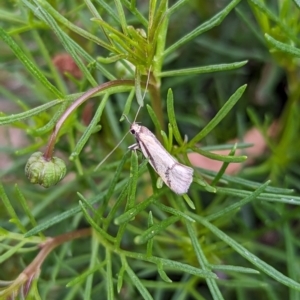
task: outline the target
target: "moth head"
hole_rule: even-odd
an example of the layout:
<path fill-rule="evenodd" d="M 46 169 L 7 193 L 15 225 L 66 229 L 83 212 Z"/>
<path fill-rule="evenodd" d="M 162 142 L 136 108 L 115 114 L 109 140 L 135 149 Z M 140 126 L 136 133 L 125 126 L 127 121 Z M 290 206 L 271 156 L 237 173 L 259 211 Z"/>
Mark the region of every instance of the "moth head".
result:
<path fill-rule="evenodd" d="M 139 133 L 141 126 L 136 123 L 133 123 L 130 127 L 130 133 L 134 135 L 137 135 L 135 134 Z"/>

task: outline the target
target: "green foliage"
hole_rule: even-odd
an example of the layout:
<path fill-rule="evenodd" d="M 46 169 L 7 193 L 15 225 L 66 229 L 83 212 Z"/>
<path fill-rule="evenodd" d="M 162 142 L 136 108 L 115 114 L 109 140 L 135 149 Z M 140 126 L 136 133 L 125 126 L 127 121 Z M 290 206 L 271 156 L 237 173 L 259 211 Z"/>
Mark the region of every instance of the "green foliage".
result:
<path fill-rule="evenodd" d="M 0 105 L 7 103 L 10 109 L 0 108 L 0 135 L 8 129 L 21 134 L 23 141 L 15 146 L 8 145 L 9 137 L 5 136 L 0 147 L 1 161 L 8 163 L 0 172 L 0 246 L 1 279 L 0 300 L 16 297 L 33 299 L 163 299 L 281 299 L 289 293 L 291 299 L 298 299 L 300 294 L 297 228 L 300 209 L 299 184 L 299 86 L 298 58 L 300 53 L 299 24 L 300 7 L 298 1 L 229 0 L 221 7 L 219 1 L 136 1 L 120 0 L 72 1 L 21 0 L 0 3 L 1 88 Z M 218 172 L 194 166 L 194 179 L 187 195 L 178 196 L 166 186 L 161 187 L 157 175 L 140 153 L 126 149 L 134 140 L 128 137 L 115 147 L 127 133 L 130 125 L 125 120 L 140 121 L 155 133 L 164 146 L 178 161 L 190 166 L 190 152 L 221 162 Z M 43 163 L 52 162 L 54 153 L 68 165 L 66 179 L 55 171 L 49 189 L 30 184 L 24 173 L 26 161 L 33 152 L 42 150 Z M 253 125 L 260 131 L 269 150 L 237 175 L 225 174 L 230 165 L 247 162 L 246 150 L 253 145 L 242 141 L 246 131 Z M 286 89 L 284 111 L 280 109 L 279 82 L 285 81 Z M 280 126 L 273 138 L 269 136 L 270 124 L 276 119 Z M 235 136 L 240 136 L 239 143 L 226 143 Z M 41 184 L 42 171 L 35 176 Z M 214 153 L 217 150 L 227 150 L 227 154 Z"/>

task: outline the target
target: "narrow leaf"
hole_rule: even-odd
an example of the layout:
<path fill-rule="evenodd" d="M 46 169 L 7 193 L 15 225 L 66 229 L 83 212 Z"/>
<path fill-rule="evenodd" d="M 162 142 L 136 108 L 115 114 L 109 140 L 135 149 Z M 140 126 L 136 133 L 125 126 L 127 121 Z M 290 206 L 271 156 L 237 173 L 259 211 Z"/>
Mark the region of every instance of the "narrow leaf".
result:
<path fill-rule="evenodd" d="M 118 18 L 121 24 L 123 32 L 126 35 L 128 35 L 127 30 L 127 24 L 124 11 L 120 0 L 116 0 L 114 1 L 117 9 L 118 14 Z"/>
<path fill-rule="evenodd" d="M 248 61 L 241 61 L 243 62 L 238 62 L 227 64 L 210 65 L 208 66 L 191 68 L 187 69 L 183 69 L 167 71 L 159 73 L 158 76 L 163 77 L 181 76 L 185 76 L 197 74 L 202 74 L 216 72 L 226 71 L 236 69 L 241 67 L 245 65 Z"/>
<path fill-rule="evenodd" d="M 106 299 L 110 300 L 114 300 L 115 299 L 114 294 L 114 279 L 112 273 L 112 260 L 111 253 L 109 248 L 106 248 L 106 263 L 107 261 L 106 270 L 106 287 L 107 295 Z"/>
<path fill-rule="evenodd" d="M 248 203 L 256 199 L 266 188 L 269 185 L 270 181 L 267 181 L 267 182 L 263 184 L 248 196 L 240 201 L 228 206 L 224 209 L 218 211 L 217 213 L 207 216 L 206 219 L 210 221 L 217 219 L 215 218 L 223 217 L 224 215 L 234 211 L 235 210 L 236 210 Z"/>
<path fill-rule="evenodd" d="M 105 196 L 105 198 L 99 210 L 99 215 L 100 213 L 101 217 L 107 208 L 108 203 L 112 196 L 115 190 L 116 186 L 118 182 L 122 171 L 125 163 L 127 161 L 130 151 L 127 151 L 123 156 L 121 160 L 118 165 L 118 166 L 112 178 L 113 178 L 108 190 Z"/>
<path fill-rule="evenodd" d="M 7 33 L 4 29 L 0 27 L 0 37 L 11 49 L 19 60 L 21 62 L 37 81 L 38 81 L 56 97 L 60 99 L 63 98 L 63 94 L 52 85 L 36 65 L 31 61 L 28 58 L 24 53 L 23 51 Z"/>
<path fill-rule="evenodd" d="M 74 44 L 70 43 L 68 38 L 66 38 L 66 33 L 64 33 L 55 20 L 48 11 L 47 12 L 48 9 L 52 11 L 53 9 L 50 4 L 47 5 L 45 1 L 35 0 L 34 1 L 36 2 L 39 9 L 39 16 L 42 20 L 48 24 L 57 36 L 62 44 L 66 50 L 72 57 L 76 64 L 80 69 L 83 73 L 85 77 L 93 86 L 97 86 L 97 83 L 90 73 L 88 69 L 83 62 L 76 52 L 76 50 L 73 45 Z M 47 10 L 44 7 L 44 6 L 47 7 Z"/>
<path fill-rule="evenodd" d="M 80 154 L 83 148 L 87 142 L 93 132 L 94 129 L 97 125 L 100 120 L 102 114 L 106 104 L 109 98 L 109 94 L 105 94 L 93 118 L 86 129 L 74 148 L 71 154 L 69 159 L 72 160 L 76 159 Z"/>
<path fill-rule="evenodd" d="M 141 77 L 139 68 L 136 68 L 135 77 L 135 84 L 136 98 L 138 103 L 140 107 L 143 107 L 144 103 L 144 101 L 141 88 Z"/>
<path fill-rule="evenodd" d="M 119 294 L 120 292 L 123 284 L 124 278 L 124 274 L 126 269 L 125 265 L 122 265 L 122 266 L 118 274 L 117 283 L 117 290 Z"/>
<path fill-rule="evenodd" d="M 37 226 L 37 223 L 32 213 L 30 208 L 29 207 L 25 198 L 22 193 L 17 184 L 15 184 L 15 189 L 17 197 L 25 213 L 29 219 L 32 225 L 33 226 Z"/>
<path fill-rule="evenodd" d="M 9 215 L 14 221 L 18 228 L 21 232 L 26 232 L 26 229 L 22 224 L 8 198 L 2 185 L 0 181 L 0 198 L 2 201 Z"/>
<path fill-rule="evenodd" d="M 168 118 L 173 130 L 173 133 L 175 138 L 178 143 L 178 144 L 182 145 L 183 144 L 183 140 L 180 134 L 177 124 L 175 114 L 174 105 L 174 101 L 173 94 L 171 89 L 168 90 L 167 99 L 167 108 Z"/>
<path fill-rule="evenodd" d="M 165 51 L 163 55 L 166 57 L 168 57 L 170 53 L 174 52 L 175 50 L 191 40 L 195 38 L 199 35 L 207 31 L 216 26 L 220 25 L 221 23 L 230 12 L 240 1 L 241 0 L 233 0 L 221 11 L 209 20 L 199 26 L 168 48 Z M 170 14 L 173 11 L 169 11 Z"/>
<path fill-rule="evenodd" d="M 129 209 L 135 206 L 136 192 L 137 187 L 138 183 L 137 184 L 138 178 L 138 157 L 136 151 L 132 151 L 131 159 L 130 176 L 130 186 L 129 188 L 127 208 Z"/>
<path fill-rule="evenodd" d="M 20 242 L 19 243 L 12 247 L 4 253 L 5 254 L 0 255 L 0 264 L 1 264 L 16 253 L 18 252 L 18 250 L 22 248 L 27 242 L 28 241 L 24 240 Z"/>
<path fill-rule="evenodd" d="M 127 264 L 126 271 L 126 272 L 134 285 L 140 293 L 143 298 L 143 299 L 148 300 L 153 300 L 152 296 L 151 295 L 140 280 L 139 278 Z"/>
<path fill-rule="evenodd" d="M 100 235 L 104 237 L 104 238 L 113 242 L 115 241 L 115 239 L 102 229 L 93 219 L 90 215 L 85 207 L 85 206 L 82 201 L 79 201 L 79 204 L 84 215 L 87 221 L 93 228 L 95 230 L 100 233 Z"/>
<path fill-rule="evenodd" d="M 151 106 L 147 104 L 146 107 L 148 111 L 150 117 L 156 129 L 156 132 L 161 132 L 162 130 L 161 126 L 155 113 Z"/>
<path fill-rule="evenodd" d="M 147 252 L 146 252 L 148 257 L 151 257 L 152 255 L 153 243 L 153 239 L 149 239 L 147 243 Z M 151 211 L 150 210 L 148 217 L 148 228 L 152 227 L 154 223 L 153 220 L 153 216 Z"/>
<path fill-rule="evenodd" d="M 158 271 L 161 278 L 166 282 L 171 283 L 172 281 L 167 275 L 165 271 L 164 272 L 162 263 L 158 263 L 157 266 Z"/>
<path fill-rule="evenodd" d="M 205 271 L 211 271 L 208 265 L 208 261 L 203 251 L 200 243 L 199 242 L 197 233 L 195 227 L 192 223 L 188 222 L 185 222 L 186 227 L 195 253 L 198 261 L 199 266 Z M 221 292 L 214 278 L 206 278 L 206 281 L 211 293 L 213 297 L 213 299 L 223 299 L 222 293 Z"/>
<path fill-rule="evenodd" d="M 4 125 L 8 124 L 25 119 L 37 115 L 46 110 L 54 106 L 63 102 L 62 100 L 54 100 L 50 102 L 49 102 L 34 108 L 28 111 L 27 111 L 20 113 L 7 116 L 0 116 L 0 125 Z"/>
<path fill-rule="evenodd" d="M 135 95 L 135 89 L 132 89 L 130 92 L 130 93 L 127 98 L 126 102 L 124 106 L 124 108 L 121 119 L 119 120 L 122 121 L 125 119 L 124 115 L 127 116 L 129 114 L 131 107 L 133 99 Z"/>
<path fill-rule="evenodd" d="M 214 270 L 228 271 L 233 272 L 241 273 L 252 274 L 260 274 L 260 272 L 255 269 L 243 267 L 230 265 L 209 265 L 210 268 Z"/>
<path fill-rule="evenodd" d="M 228 166 L 229 166 L 229 162 L 224 162 L 222 165 L 222 166 L 218 172 L 216 176 L 211 183 L 212 186 L 215 186 L 219 181 L 222 177 L 222 176 L 225 172 Z M 234 156 L 236 149 L 236 145 L 235 143 L 234 147 L 233 147 L 228 155 L 229 156 Z"/>
<path fill-rule="evenodd" d="M 246 89 L 247 85 L 244 85 L 239 88 L 236 91 L 223 106 L 212 120 L 204 127 L 202 131 L 195 136 L 188 144 L 191 147 L 205 137 L 210 131 L 214 129 L 228 113 L 241 97 Z"/>
<path fill-rule="evenodd" d="M 161 190 L 161 191 L 144 200 L 140 203 L 135 206 L 116 218 L 115 217 L 114 223 L 117 225 L 123 224 L 123 223 L 127 222 L 135 217 L 138 213 L 142 211 L 147 207 L 165 192 L 165 190 Z"/>
<path fill-rule="evenodd" d="M 275 48 L 282 52 L 290 54 L 297 57 L 300 57 L 300 49 L 297 48 L 292 46 L 285 43 L 283 43 L 275 39 L 271 36 L 269 34 L 265 34 L 265 36 L 266 40 L 272 44 Z"/>
<path fill-rule="evenodd" d="M 268 264 L 250 252 L 239 243 L 238 243 L 216 227 L 210 223 L 206 219 L 194 214 L 193 216 L 196 220 L 207 228 L 213 233 L 227 244 L 237 252 L 243 257 L 255 266 L 260 270 L 275 280 L 289 287 L 300 291 L 300 283 L 297 282 L 278 271 L 273 267 Z"/>
<path fill-rule="evenodd" d="M 172 216 L 168 218 L 159 223 L 154 225 L 146 230 L 142 235 L 138 236 L 134 239 L 135 243 L 139 244 L 143 244 L 147 242 L 148 240 L 152 238 L 156 235 L 165 230 L 167 227 L 176 222 L 180 219 L 178 216 Z"/>
<path fill-rule="evenodd" d="M 243 162 L 247 160 L 247 156 L 234 156 L 217 154 L 215 153 L 206 151 L 199 148 L 193 147 L 192 150 L 206 157 L 214 160 L 221 161 L 229 163 L 239 163 Z"/>
<path fill-rule="evenodd" d="M 240 185 L 247 188 L 254 189 L 258 188 L 261 184 L 261 183 L 245 179 L 240 177 L 232 176 L 225 174 L 222 177 L 225 181 L 239 185 Z M 266 186 L 266 192 L 267 192 L 278 194 L 290 194 L 294 193 L 294 190 L 292 189 L 280 188 L 268 186 L 267 188 Z M 206 169 L 198 168 L 202 174 L 208 174 L 213 177 L 215 177 L 217 173 L 218 172 L 211 171 Z"/>
<path fill-rule="evenodd" d="M 66 287 L 70 287 L 74 286 L 78 284 L 80 284 L 90 275 L 94 273 L 99 270 L 100 270 L 105 266 L 106 262 L 107 261 L 104 261 L 100 264 L 98 264 L 92 268 L 87 270 L 83 272 L 78 276 L 73 279 L 66 284 Z"/>
<path fill-rule="evenodd" d="M 194 204 L 193 202 L 188 195 L 189 194 L 184 194 L 182 195 L 185 201 L 191 209 L 195 210 L 196 209 Z"/>
<path fill-rule="evenodd" d="M 177 209 L 172 208 L 165 205 L 158 201 L 155 201 L 155 205 L 161 209 L 162 210 L 176 216 L 186 219 L 188 221 L 193 222 L 191 223 L 195 222 L 191 217 Z"/>
<path fill-rule="evenodd" d="M 43 222 L 37 226 L 30 230 L 25 234 L 25 238 L 36 234 L 66 219 L 71 217 L 80 212 L 81 212 L 81 207 L 77 204 L 75 207 L 68 209 L 68 211 L 62 213 L 57 215 L 54 217 Z M 105 196 L 105 192 L 101 193 L 100 193 L 89 200 L 90 205 L 93 205 L 97 203 L 102 202 Z M 119 182 L 116 187 L 116 192 L 122 189 L 122 188 L 125 184 L 127 180 L 122 180 L 124 181 Z"/>

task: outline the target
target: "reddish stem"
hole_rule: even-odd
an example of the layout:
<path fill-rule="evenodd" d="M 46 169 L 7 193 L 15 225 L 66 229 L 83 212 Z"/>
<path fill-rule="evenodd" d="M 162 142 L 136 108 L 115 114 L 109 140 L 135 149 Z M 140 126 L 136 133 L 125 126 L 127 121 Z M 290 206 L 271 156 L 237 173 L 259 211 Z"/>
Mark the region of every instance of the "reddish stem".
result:
<path fill-rule="evenodd" d="M 109 81 L 89 90 L 86 92 L 72 103 L 61 116 L 54 128 L 47 145 L 46 150 L 43 156 L 44 156 L 45 160 L 50 161 L 52 157 L 53 152 L 58 133 L 61 128 L 63 124 L 73 111 L 92 96 L 100 92 L 115 86 L 134 86 L 135 83 L 134 80 L 115 80 L 113 81 Z M 153 90 L 156 88 L 150 84 L 148 86 L 149 90 Z M 145 87 L 147 83 L 141 83 L 142 86 Z"/>
<path fill-rule="evenodd" d="M 45 242 L 40 245 L 41 249 L 37 256 L 34 259 L 24 270 L 22 273 L 26 275 L 29 279 L 33 277 L 40 268 L 41 265 L 47 257 L 50 252 L 55 248 L 60 245 L 66 242 L 76 239 L 86 237 L 91 235 L 91 228 L 84 228 L 86 229 L 82 229 L 67 233 L 58 236 L 53 238 L 48 238 Z"/>
<path fill-rule="evenodd" d="M 48 161 L 51 160 L 56 140 L 58 133 L 61 128 L 63 124 L 73 111 L 83 103 L 89 99 L 89 98 L 98 93 L 112 87 L 122 85 L 134 85 L 134 81 L 132 80 L 116 80 L 112 81 L 106 82 L 96 87 L 91 89 L 86 92 L 72 103 L 61 116 L 55 126 L 48 142 L 46 150 L 44 154 L 44 158 Z"/>

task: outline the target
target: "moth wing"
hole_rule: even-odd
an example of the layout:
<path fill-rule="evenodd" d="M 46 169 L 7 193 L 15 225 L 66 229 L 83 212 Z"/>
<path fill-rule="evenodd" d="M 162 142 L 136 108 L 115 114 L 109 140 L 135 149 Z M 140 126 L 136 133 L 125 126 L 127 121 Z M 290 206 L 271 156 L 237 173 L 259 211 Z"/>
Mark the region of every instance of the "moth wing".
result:
<path fill-rule="evenodd" d="M 138 140 L 141 150 L 143 154 L 146 158 L 149 158 L 149 162 L 154 169 L 165 182 L 164 175 L 169 167 L 173 165 L 176 161 L 151 132 L 146 128 L 149 133 L 145 134 L 140 132 Z"/>
<path fill-rule="evenodd" d="M 176 193 L 179 194 L 183 194 L 187 193 L 190 186 L 193 180 L 193 169 L 189 167 L 176 162 L 176 164 L 171 168 L 167 172 L 167 181 L 164 182 Z"/>
<path fill-rule="evenodd" d="M 143 126 L 143 133 L 141 132 L 139 133 L 138 140 L 141 150 L 143 154 L 146 158 L 149 158 L 149 162 L 154 169 L 168 187 L 176 193 L 181 194 L 187 193 L 189 187 L 192 182 L 193 178 L 193 169 L 177 162 L 155 137 L 152 132 Z"/>

